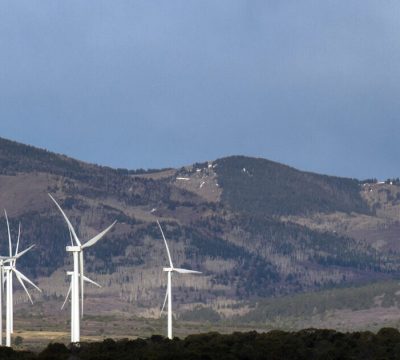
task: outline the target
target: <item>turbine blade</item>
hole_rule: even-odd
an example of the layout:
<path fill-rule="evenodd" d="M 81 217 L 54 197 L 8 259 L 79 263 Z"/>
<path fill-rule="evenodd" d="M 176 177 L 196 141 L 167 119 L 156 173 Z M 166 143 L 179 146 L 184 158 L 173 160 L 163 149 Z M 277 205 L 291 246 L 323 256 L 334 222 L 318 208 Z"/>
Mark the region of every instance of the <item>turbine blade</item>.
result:
<path fill-rule="evenodd" d="M 4 295 L 5 292 L 5 288 L 6 278 L 4 270 L 4 268 L 2 268 L 2 291 Z"/>
<path fill-rule="evenodd" d="M 69 235 L 70 233 L 71 246 L 74 246 L 73 239 L 70 227 L 68 225 Z"/>
<path fill-rule="evenodd" d="M 17 255 L 19 247 L 19 244 L 21 232 L 21 223 L 19 223 L 18 236 L 17 240 L 17 244 L 15 253 L 15 257 Z"/>
<path fill-rule="evenodd" d="M 14 271 L 15 273 L 17 278 L 24 289 L 31 303 L 32 305 L 33 303 L 32 299 L 22 279 L 18 273 L 16 272 L 15 271 L 15 269 L 13 269 Z"/>
<path fill-rule="evenodd" d="M 4 271 L 3 266 L 0 266 L 0 297 L 1 301 L 3 299 L 4 291 Z M 2 319 L 0 320 L 1 322 L 2 320 Z"/>
<path fill-rule="evenodd" d="M 9 245 L 9 252 L 11 258 L 12 256 L 12 249 L 11 236 L 9 222 L 6 210 L 4 209 L 5 216 L 6 220 L 8 233 Z"/>
<path fill-rule="evenodd" d="M 83 276 L 84 281 L 88 282 L 100 288 L 102 287 L 101 285 L 96 282 L 85 276 Z"/>
<path fill-rule="evenodd" d="M 71 223 L 66 215 L 59 204 L 57 202 L 52 196 L 51 194 L 48 194 L 53 201 L 56 205 L 62 214 L 67 223 L 70 230 L 72 234 L 74 239 L 79 247 L 80 245 L 81 247 L 81 243 L 79 240 Z"/>
<path fill-rule="evenodd" d="M 115 222 L 110 225 L 110 226 L 94 237 L 87 242 L 83 245 L 82 244 L 82 249 L 87 248 L 93 245 L 98 241 L 115 225 L 117 221 L 113 221 Z"/>
<path fill-rule="evenodd" d="M 159 227 L 163 238 L 166 246 L 168 257 L 170 263 L 170 267 L 173 268 L 173 265 L 169 249 L 167 243 L 164 233 L 160 224 L 158 220 L 157 219 L 157 223 Z"/>
<path fill-rule="evenodd" d="M 164 310 L 168 297 L 168 286 L 166 292 L 163 305 L 160 312 L 160 316 L 161 316 Z"/>
<path fill-rule="evenodd" d="M 201 274 L 201 272 L 192 270 L 185 269 L 179 268 L 174 268 L 173 271 L 184 274 Z"/>
<path fill-rule="evenodd" d="M 15 272 L 14 273 L 19 275 L 23 280 L 27 282 L 35 288 L 40 292 L 42 292 L 42 290 L 29 279 L 23 274 L 14 267 L 11 269 Z"/>
<path fill-rule="evenodd" d="M 84 263 L 83 255 L 83 251 L 80 251 L 79 256 L 79 269 L 80 281 L 81 299 L 81 318 L 83 318 L 83 312 L 84 294 L 84 276 L 83 261 Z"/>
<path fill-rule="evenodd" d="M 63 304 L 61 308 L 62 311 L 69 297 L 71 291 L 72 285 L 72 284 L 71 282 L 65 299 Z"/>
<path fill-rule="evenodd" d="M 19 253 L 16 253 L 15 257 L 13 258 L 17 259 L 19 258 L 29 251 L 34 247 L 35 247 L 35 244 L 34 244 L 30 246 L 26 249 Z"/>

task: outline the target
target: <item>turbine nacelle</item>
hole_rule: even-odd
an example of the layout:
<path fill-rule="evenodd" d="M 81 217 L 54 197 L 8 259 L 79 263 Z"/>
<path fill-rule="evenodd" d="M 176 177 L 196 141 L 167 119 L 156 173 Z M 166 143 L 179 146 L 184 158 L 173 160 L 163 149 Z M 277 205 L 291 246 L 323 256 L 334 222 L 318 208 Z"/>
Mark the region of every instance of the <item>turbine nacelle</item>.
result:
<path fill-rule="evenodd" d="M 66 246 L 66 251 L 69 252 L 78 252 L 82 251 L 82 246 Z"/>

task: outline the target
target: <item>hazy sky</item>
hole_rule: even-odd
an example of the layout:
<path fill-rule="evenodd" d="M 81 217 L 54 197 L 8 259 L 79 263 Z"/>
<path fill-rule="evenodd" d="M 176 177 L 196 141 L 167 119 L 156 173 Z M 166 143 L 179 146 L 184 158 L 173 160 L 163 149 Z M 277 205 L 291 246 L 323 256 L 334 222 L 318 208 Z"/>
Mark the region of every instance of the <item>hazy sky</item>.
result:
<path fill-rule="evenodd" d="M 241 154 L 264 157 L 307 170 L 358 178 L 400 176 L 400 1 L 334 0 L 251 1 L 221 0 L 108 1 L 0 0 L 0 136 L 42 147 L 87 161 L 116 167 L 151 168 L 178 166 L 234 154 Z"/>

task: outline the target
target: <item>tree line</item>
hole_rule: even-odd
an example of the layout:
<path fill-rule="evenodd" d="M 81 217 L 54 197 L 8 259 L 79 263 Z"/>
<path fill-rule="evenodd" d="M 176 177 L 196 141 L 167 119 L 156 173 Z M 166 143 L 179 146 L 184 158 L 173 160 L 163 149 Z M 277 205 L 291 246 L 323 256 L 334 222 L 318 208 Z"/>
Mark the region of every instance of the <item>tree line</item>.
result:
<path fill-rule="evenodd" d="M 117 340 L 107 339 L 102 342 L 82 343 L 78 346 L 67 346 L 57 343 L 49 344 L 46 349 L 38 353 L 27 351 L 18 351 L 8 348 L 0 348 L 0 358 L 12 360 L 65 360 L 69 359 L 92 360 L 126 360 L 130 359 L 153 360 L 163 359 L 190 360 L 260 360 L 268 359 L 275 360 L 298 360 L 361 359 L 365 360 L 380 359 L 400 359 L 400 334 L 397 329 L 389 328 L 384 328 L 375 334 L 369 331 L 349 333 L 343 333 L 332 330 L 307 329 L 295 332 L 272 331 L 268 333 L 258 333 L 254 331 L 245 333 L 235 333 L 227 335 L 216 333 L 209 333 L 189 336 L 182 340 L 178 338 L 171 340 L 161 336 L 155 335 L 147 339 L 125 340 Z"/>

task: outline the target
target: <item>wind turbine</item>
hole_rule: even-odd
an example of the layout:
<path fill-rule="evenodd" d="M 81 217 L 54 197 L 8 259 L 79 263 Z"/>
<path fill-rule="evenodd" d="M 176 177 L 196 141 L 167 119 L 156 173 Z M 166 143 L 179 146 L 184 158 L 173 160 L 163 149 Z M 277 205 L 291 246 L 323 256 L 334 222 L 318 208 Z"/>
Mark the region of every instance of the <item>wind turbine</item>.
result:
<path fill-rule="evenodd" d="M 34 304 L 24 282 L 28 283 L 41 292 L 41 290 L 28 278 L 16 268 L 16 260 L 32 249 L 35 245 L 32 245 L 26 249 L 18 253 L 21 230 L 21 223 L 19 226 L 16 249 L 13 256 L 10 227 L 6 210 L 5 211 L 5 216 L 7 225 L 9 244 L 9 257 L 0 257 L 0 264 L 1 268 L 0 272 L 1 302 L 2 304 L 2 296 L 4 292 L 3 285 L 4 287 L 4 279 L 6 284 L 6 346 L 11 347 L 11 335 L 14 331 L 13 326 L 13 274 L 15 274 L 26 293 L 31 303 Z"/>
<path fill-rule="evenodd" d="M 84 276 L 84 263 L 83 250 L 94 245 L 98 241 L 115 225 L 116 221 L 103 231 L 88 241 L 84 244 L 81 243 L 70 221 L 56 200 L 49 194 L 50 197 L 62 214 L 68 226 L 71 240 L 71 246 L 66 246 L 66 251 L 72 253 L 73 257 L 74 266 L 72 271 L 67 272 L 67 275 L 71 276 L 71 283 L 66 298 L 62 307 L 62 309 L 65 305 L 70 294 L 71 296 L 71 343 L 80 343 L 80 317 L 83 317 L 84 286 L 84 282 L 88 282 L 100 287 L 102 287 L 92 280 Z M 81 295 L 81 310 L 79 304 L 79 295 Z"/>
<path fill-rule="evenodd" d="M 167 315 L 168 319 L 168 338 L 172 340 L 172 294 L 171 283 L 172 273 L 174 272 L 182 274 L 201 274 L 201 272 L 197 271 L 179 268 L 175 268 L 173 265 L 170 253 L 164 233 L 160 224 L 157 219 L 157 223 L 160 229 L 162 236 L 164 240 L 168 256 L 170 267 L 164 268 L 163 269 L 164 272 L 167 272 L 167 277 L 168 281 L 167 285 L 167 289 L 163 305 L 160 314 L 162 314 L 166 304 L 168 299 L 168 311 Z"/>

